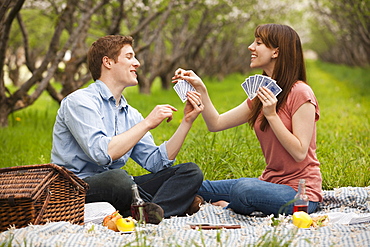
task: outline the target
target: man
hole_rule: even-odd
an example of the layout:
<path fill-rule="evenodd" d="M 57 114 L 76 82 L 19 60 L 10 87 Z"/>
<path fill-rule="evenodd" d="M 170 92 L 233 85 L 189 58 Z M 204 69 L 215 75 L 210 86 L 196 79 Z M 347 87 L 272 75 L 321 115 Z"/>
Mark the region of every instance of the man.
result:
<path fill-rule="evenodd" d="M 136 70 L 140 65 L 133 50 L 133 40 L 130 36 L 110 35 L 101 38 L 94 42 L 88 51 L 88 61 L 89 69 L 95 82 L 86 88 L 77 90 L 69 95 L 62 101 L 56 120 L 53 132 L 53 145 L 51 157 L 53 163 L 66 167 L 90 185 L 86 195 L 86 202 L 106 201 L 112 204 L 125 217 L 130 215 L 130 207 L 132 195 L 130 186 L 134 183 L 138 184 L 141 196 L 146 202 L 146 209 L 162 216 L 167 217 L 192 213 L 198 209 L 199 197 L 195 194 L 203 181 L 203 174 L 197 165 L 193 163 L 188 163 L 172 166 L 179 151 L 194 121 L 203 109 L 199 92 L 189 92 L 183 119 L 177 130 L 169 140 L 158 146 L 154 143 L 153 138 L 149 131 L 157 126 L 164 120 L 170 121 L 176 108 L 169 105 L 157 105 L 146 118 L 128 104 L 122 93 L 126 87 L 138 85 Z M 141 176 L 131 177 L 125 170 L 121 169 L 126 163 L 129 157 L 151 173 Z M 156 216 L 149 219 L 149 223 L 159 223 L 161 219 Z"/>

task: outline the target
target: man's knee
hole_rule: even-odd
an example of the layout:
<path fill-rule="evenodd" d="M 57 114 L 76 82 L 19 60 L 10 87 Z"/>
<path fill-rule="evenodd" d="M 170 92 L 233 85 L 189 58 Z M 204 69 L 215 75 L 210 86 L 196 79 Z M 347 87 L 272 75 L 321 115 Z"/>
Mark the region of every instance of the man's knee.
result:
<path fill-rule="evenodd" d="M 185 163 L 177 165 L 179 167 L 178 171 L 181 172 L 190 174 L 192 177 L 197 179 L 197 180 L 202 182 L 204 178 L 202 170 L 200 169 L 198 165 L 192 162 L 187 162 L 189 163 Z"/>
<path fill-rule="evenodd" d="M 106 188 L 110 188 L 114 189 L 115 188 L 119 189 L 123 187 L 131 188 L 133 181 L 126 171 L 121 169 L 113 169 L 115 170 L 110 170 L 105 172 L 86 179 L 85 181 L 92 187 Z"/>

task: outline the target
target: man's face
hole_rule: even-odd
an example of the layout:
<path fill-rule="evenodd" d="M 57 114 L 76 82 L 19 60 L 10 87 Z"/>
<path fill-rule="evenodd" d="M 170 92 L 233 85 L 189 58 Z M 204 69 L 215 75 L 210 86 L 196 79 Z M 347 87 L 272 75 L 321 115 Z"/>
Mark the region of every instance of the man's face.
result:
<path fill-rule="evenodd" d="M 119 55 L 116 63 L 113 63 L 111 70 L 116 81 L 124 83 L 126 87 L 129 86 L 134 86 L 138 84 L 137 76 L 136 71 L 137 69 L 140 65 L 139 61 L 136 59 L 135 54 L 131 45 L 124 45 L 121 50 L 120 55 Z"/>

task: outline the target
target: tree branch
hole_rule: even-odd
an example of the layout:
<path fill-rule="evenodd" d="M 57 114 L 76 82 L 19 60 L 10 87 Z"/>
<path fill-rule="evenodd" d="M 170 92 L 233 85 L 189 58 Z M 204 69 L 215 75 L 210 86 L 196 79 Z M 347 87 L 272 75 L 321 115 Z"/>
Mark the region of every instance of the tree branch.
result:
<path fill-rule="evenodd" d="M 33 62 L 31 62 L 29 51 L 29 45 L 28 34 L 23 22 L 23 21 L 21 16 L 19 12 L 17 15 L 17 19 L 22 35 L 23 39 L 23 43 L 25 55 L 26 65 L 28 69 L 32 72 L 35 70 L 35 67 Z"/>
<path fill-rule="evenodd" d="M 15 17 L 22 7 L 23 4 L 25 0 L 19 0 L 15 3 L 6 19 L 5 14 L 9 9 L 10 7 L 10 1 L 6 0 L 1 6 L 0 14 L 1 12 L 0 31 L 0 103 L 4 105 L 7 100 L 6 92 L 5 88 L 6 89 L 4 81 L 4 71 L 5 59 L 8 41 L 12 23 Z"/>

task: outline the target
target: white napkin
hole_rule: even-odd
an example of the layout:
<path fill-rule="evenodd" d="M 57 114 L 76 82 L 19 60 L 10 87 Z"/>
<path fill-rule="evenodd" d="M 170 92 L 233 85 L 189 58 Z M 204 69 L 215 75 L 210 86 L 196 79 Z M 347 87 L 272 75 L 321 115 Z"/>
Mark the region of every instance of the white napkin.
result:
<path fill-rule="evenodd" d="M 110 203 L 106 202 L 95 202 L 93 203 L 89 203 L 85 204 L 84 215 L 84 222 L 85 224 L 90 222 L 93 223 L 98 224 L 102 224 L 104 218 L 109 215 L 115 212 L 116 210 Z"/>

